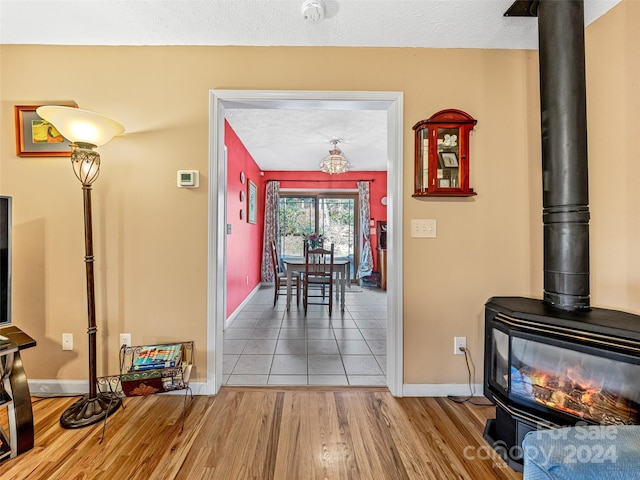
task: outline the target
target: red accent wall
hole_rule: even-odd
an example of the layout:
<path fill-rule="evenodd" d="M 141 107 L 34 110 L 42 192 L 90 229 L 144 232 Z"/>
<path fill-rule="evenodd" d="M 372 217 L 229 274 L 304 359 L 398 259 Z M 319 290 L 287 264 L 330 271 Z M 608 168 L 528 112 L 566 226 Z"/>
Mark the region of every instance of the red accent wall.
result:
<path fill-rule="evenodd" d="M 264 226 L 264 184 L 262 178 L 262 173 L 252 157 L 229 124 L 225 120 L 225 144 L 227 148 L 227 224 L 231 225 L 231 233 L 227 235 L 227 317 L 232 314 L 261 280 L 262 240 Z M 258 206 L 255 225 L 248 223 L 248 211 L 247 206 L 249 181 L 253 182 L 257 187 Z M 240 181 L 241 171 L 246 175 L 244 184 Z M 240 200 L 240 191 L 244 191 L 244 201 Z M 243 210 L 244 216 L 240 219 L 240 210 Z"/>
<path fill-rule="evenodd" d="M 346 189 L 357 190 L 357 180 L 374 179 L 370 184 L 371 218 L 374 222 L 374 230 L 377 221 L 387 221 L 387 207 L 381 204 L 381 199 L 387 195 L 387 171 L 366 171 L 348 172 L 335 177 L 322 172 L 298 171 L 261 171 L 231 126 L 225 120 L 225 144 L 227 148 L 227 223 L 231 225 L 231 234 L 227 234 L 227 318 L 233 313 L 249 294 L 261 281 L 261 267 L 263 243 L 264 217 L 264 198 L 266 181 L 276 179 L 281 182 L 280 189 L 308 189 L 321 190 Z M 248 180 L 256 183 L 258 203 L 256 224 L 247 223 Z M 375 271 L 377 239 L 375 232 L 371 237 Z M 242 171 L 245 175 L 245 183 L 241 184 L 240 177 Z M 245 197 L 244 201 L 240 202 L 240 191 L 244 191 Z M 240 220 L 240 209 L 244 210 L 244 218 Z M 342 180 L 354 180 L 346 183 Z"/>

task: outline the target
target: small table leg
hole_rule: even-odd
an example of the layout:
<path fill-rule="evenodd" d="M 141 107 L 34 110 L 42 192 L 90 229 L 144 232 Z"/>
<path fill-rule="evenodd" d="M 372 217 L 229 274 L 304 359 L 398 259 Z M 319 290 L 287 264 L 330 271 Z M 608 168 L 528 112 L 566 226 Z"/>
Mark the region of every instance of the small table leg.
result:
<path fill-rule="evenodd" d="M 17 454 L 23 453 L 33 448 L 34 444 L 34 434 L 33 413 L 30 392 L 19 351 L 14 353 L 14 358 L 12 370 L 9 380 L 12 391 L 14 406 L 14 411 L 16 426 L 17 450 Z"/>
<path fill-rule="evenodd" d="M 292 292 L 292 272 L 291 268 L 287 267 L 286 270 L 287 277 L 286 283 L 287 287 L 286 300 L 286 309 L 289 310 L 290 308 Z"/>
<path fill-rule="evenodd" d="M 340 287 L 341 291 L 341 299 L 340 297 L 341 305 L 341 311 L 344 312 L 345 308 L 345 290 L 348 279 L 349 265 L 349 263 L 345 264 L 345 265 L 342 270 L 341 277 L 341 283 Z"/>

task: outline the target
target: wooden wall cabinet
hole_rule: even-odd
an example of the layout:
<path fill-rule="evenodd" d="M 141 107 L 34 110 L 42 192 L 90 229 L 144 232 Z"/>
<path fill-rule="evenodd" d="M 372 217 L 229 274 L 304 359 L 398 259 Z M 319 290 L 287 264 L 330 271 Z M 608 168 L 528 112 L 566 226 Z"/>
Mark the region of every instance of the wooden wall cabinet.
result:
<path fill-rule="evenodd" d="M 444 196 L 456 196 L 463 197 L 477 195 L 469 185 L 469 138 L 470 132 L 478 121 L 463 111 L 452 109 L 448 109 L 437 112 L 429 118 L 416 123 L 413 127 L 415 134 L 415 184 L 413 197 Z"/>

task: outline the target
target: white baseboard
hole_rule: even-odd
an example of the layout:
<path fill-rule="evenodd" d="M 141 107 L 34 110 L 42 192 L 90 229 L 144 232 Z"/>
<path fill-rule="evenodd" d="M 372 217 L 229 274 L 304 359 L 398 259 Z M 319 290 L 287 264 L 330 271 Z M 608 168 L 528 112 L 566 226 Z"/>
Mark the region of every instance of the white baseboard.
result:
<path fill-rule="evenodd" d="M 225 321 L 224 328 L 227 329 L 232 324 L 236 317 L 242 310 L 250 301 L 253 296 L 258 292 L 263 285 L 270 285 L 265 283 L 258 283 L 255 288 L 251 291 L 245 299 L 234 311 Z"/>
<path fill-rule="evenodd" d="M 403 384 L 403 396 L 410 397 L 435 397 L 458 396 L 468 396 L 470 393 L 469 384 Z M 472 384 L 474 396 L 482 396 L 483 387 L 482 384 Z"/>
<path fill-rule="evenodd" d="M 63 396 L 82 395 L 88 393 L 88 380 L 52 380 L 30 379 L 28 382 L 31 395 L 37 396 L 41 395 L 46 396 L 54 396 L 58 395 Z M 190 385 L 193 395 L 206 395 L 206 383 L 202 382 L 191 382 Z M 177 390 L 169 392 L 162 392 L 168 394 L 184 394 L 184 390 Z"/>
<path fill-rule="evenodd" d="M 88 380 L 60 380 L 38 379 L 29 379 L 28 383 L 31 395 L 49 395 L 53 396 L 58 395 L 80 395 L 88 393 Z"/>
<path fill-rule="evenodd" d="M 29 379 L 28 384 L 32 395 L 80 395 L 88 393 L 88 380 L 69 380 Z M 402 396 L 407 397 L 435 397 L 458 396 L 468 396 L 470 393 L 468 384 L 403 384 Z M 207 386 L 205 382 L 191 382 L 190 386 L 194 395 L 207 395 Z M 481 397 L 483 388 L 482 384 L 472 384 L 475 396 Z M 168 394 L 183 394 L 183 389 L 171 392 L 164 392 Z"/>

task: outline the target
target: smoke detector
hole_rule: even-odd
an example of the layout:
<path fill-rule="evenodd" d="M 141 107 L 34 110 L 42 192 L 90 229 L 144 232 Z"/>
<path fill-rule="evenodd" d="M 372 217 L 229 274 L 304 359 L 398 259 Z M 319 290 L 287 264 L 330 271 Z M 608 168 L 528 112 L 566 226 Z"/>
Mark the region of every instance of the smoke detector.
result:
<path fill-rule="evenodd" d="M 323 0 L 305 0 L 302 6 L 302 14 L 303 18 L 307 23 L 312 24 L 317 24 L 321 22 L 325 16 L 325 9 Z"/>

